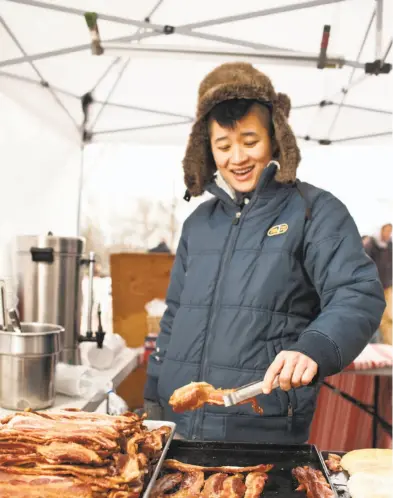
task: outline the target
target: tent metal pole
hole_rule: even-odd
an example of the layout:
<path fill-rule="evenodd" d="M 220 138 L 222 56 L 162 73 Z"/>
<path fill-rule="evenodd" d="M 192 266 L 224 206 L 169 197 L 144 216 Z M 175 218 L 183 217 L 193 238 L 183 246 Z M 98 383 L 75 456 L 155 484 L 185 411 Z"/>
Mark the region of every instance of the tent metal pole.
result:
<path fill-rule="evenodd" d="M 78 125 L 69 111 L 62 102 L 59 98 L 55 91 L 54 91 L 40 72 L 36 67 L 32 61 L 29 64 L 37 75 L 39 79 L 42 87 L 47 89 L 50 94 L 55 101 L 61 108 L 72 122 L 76 129 L 79 131 Z M 23 47 L 17 38 L 2 17 L 0 15 L 0 22 L 8 34 L 25 57 L 27 54 Z"/>
<path fill-rule="evenodd" d="M 353 141 L 357 140 L 374 138 L 386 136 L 392 136 L 392 132 L 390 131 L 386 131 L 388 132 L 381 132 L 372 134 L 368 134 L 359 136 L 347 137 L 339 139 L 332 140 L 332 143 L 340 143 L 349 141 Z"/>
<path fill-rule="evenodd" d="M 393 41 L 393 39 L 391 38 L 385 51 L 382 61 L 385 62 L 386 59 L 392 47 Z"/>
<path fill-rule="evenodd" d="M 218 59 L 221 63 L 223 58 L 239 60 L 260 63 L 265 61 L 268 63 L 278 63 L 287 64 L 296 63 L 303 66 L 316 67 L 319 59 L 318 55 L 296 53 L 292 54 L 268 51 L 266 52 L 257 52 L 227 51 L 212 49 L 205 49 L 198 47 L 183 47 L 163 45 L 162 46 L 150 45 L 119 45 L 113 44 L 106 45 L 104 42 L 102 45 L 107 55 L 117 55 L 142 56 L 159 56 L 184 55 L 191 56 L 205 60 L 211 60 Z M 332 57 L 326 60 L 326 64 L 339 69 L 345 65 L 361 69 L 365 66 L 360 62 L 348 60 L 338 57 Z"/>
<path fill-rule="evenodd" d="M 122 58 L 117 58 L 111 62 L 103 73 L 98 79 L 90 91 L 91 93 L 96 89 L 109 73 L 113 67 L 117 65 L 121 59 Z"/>
<path fill-rule="evenodd" d="M 150 129 L 155 129 L 165 127 L 175 126 L 187 124 L 191 124 L 189 120 L 178 122 L 173 122 L 158 124 L 149 125 L 137 127 L 119 128 L 121 129 L 104 130 L 96 131 L 92 133 L 92 137 L 99 135 L 107 135 L 116 133 L 134 131 L 138 131 Z"/>
<path fill-rule="evenodd" d="M 350 109 L 360 110 L 361 111 L 365 111 L 383 114 L 389 115 L 393 115 L 393 113 L 392 112 L 388 110 L 372 108 L 361 106 L 346 104 L 342 104 L 342 107 Z M 341 104 L 334 103 L 334 105 L 339 105 Z"/>
<path fill-rule="evenodd" d="M 44 52 L 36 54 L 28 55 L 11 59 L 0 61 L 0 67 L 10 66 L 27 62 L 46 59 L 47 58 L 70 54 L 87 50 L 91 50 L 91 43 L 88 43 L 56 50 Z M 142 39 L 151 37 L 160 36 L 162 33 L 152 32 L 146 32 L 139 35 L 133 35 L 118 37 L 111 39 L 102 41 L 103 43 L 122 42 L 127 42 L 138 41 Z M 7 0 L 12 1 L 14 0 Z"/>
<path fill-rule="evenodd" d="M 240 14 L 236 16 L 229 16 L 225 18 L 218 19 L 189 24 L 180 27 L 176 27 L 176 31 L 180 32 L 180 28 L 187 30 L 200 27 L 203 27 L 246 19 L 298 10 L 302 9 L 315 7 L 334 3 L 338 3 L 347 0 L 315 0 L 307 2 L 297 2 L 279 7 L 252 12 L 253 13 Z M 99 13 L 97 12 L 99 19 L 124 24 L 130 24 L 140 28 L 151 29 L 164 33 L 165 26 L 127 18 Z M 65 13 L 77 15 L 85 15 L 84 10 L 51 4 L 42 1 L 34 0 L 6 0 L 14 3 L 23 4 Z"/>
<path fill-rule="evenodd" d="M 341 101 L 338 107 L 329 129 L 328 132 L 328 137 L 330 137 L 336 124 L 341 111 L 342 106 L 345 102 L 351 84 L 355 73 L 355 68 L 353 68 L 349 77 L 347 85 L 348 90 L 342 94 Z M 367 26 L 366 31 L 357 55 L 356 61 L 359 61 L 369 34 L 373 22 L 376 14 L 376 9 L 374 9 L 371 17 Z"/>
<path fill-rule="evenodd" d="M 84 16 L 85 12 L 84 10 L 53 4 L 37 0 L 7 0 L 7 1 L 19 4 L 27 5 L 31 6 L 74 15 Z M 145 21 L 139 21 L 118 16 L 103 14 L 97 12 L 98 17 L 103 20 L 121 24 L 132 25 L 141 28 L 158 31 L 164 33 L 165 26 L 157 24 L 153 24 Z"/>
<path fill-rule="evenodd" d="M 253 49 L 260 50 L 274 50 L 291 53 L 303 53 L 287 48 L 274 46 L 266 44 L 259 43 L 218 35 L 208 34 L 210 33 L 195 32 L 191 30 L 185 30 L 181 27 L 176 28 L 176 32 L 184 36 L 212 41 L 216 41 L 222 43 L 226 43 L 231 45 L 248 47 Z"/>
<path fill-rule="evenodd" d="M 214 19 L 183 25 L 182 28 L 192 29 L 199 28 L 240 21 L 265 16 L 283 13 L 287 12 L 316 7 L 328 4 L 337 3 L 347 0 L 313 0 L 315 1 L 303 2 L 297 2 L 279 7 L 275 7 L 252 12 Z"/>
<path fill-rule="evenodd" d="M 106 104 L 108 107 L 112 107 L 125 109 L 143 112 L 161 115 L 165 116 L 185 119 L 189 119 L 191 122 L 194 118 L 193 117 L 176 113 L 173 113 L 168 111 L 164 111 L 153 109 L 138 106 L 116 103 L 109 102 Z M 94 99 L 94 103 L 103 105 L 104 101 Z"/>
<path fill-rule="evenodd" d="M 376 0 L 376 10 L 375 8 L 376 16 L 376 35 L 375 56 L 375 60 L 381 60 L 382 55 L 383 33 L 383 0 Z"/>
<path fill-rule="evenodd" d="M 90 132 L 94 130 L 94 127 L 97 123 L 109 100 L 117 86 L 124 72 L 128 66 L 130 62 L 130 58 L 126 60 L 119 72 L 114 82 L 108 92 L 106 98 L 106 100 L 102 103 L 101 107 L 95 117 L 90 127 Z"/>
<path fill-rule="evenodd" d="M 173 27 L 175 33 L 178 33 L 186 36 L 232 44 L 233 45 L 245 46 L 256 49 L 273 49 L 292 52 L 291 49 L 276 47 L 264 44 L 255 43 L 206 33 L 194 32 L 191 30 L 196 27 L 204 27 L 217 24 L 222 24 L 228 22 L 291 11 L 307 8 L 316 7 L 321 5 L 341 2 L 347 0 L 315 0 L 310 2 L 295 3 L 284 6 L 250 13 L 197 23 Z M 155 31 L 141 34 L 141 39 L 147 37 L 160 35 L 166 33 L 166 26 L 115 16 L 97 13 L 99 19 L 125 24 L 130 24 L 142 28 Z M 84 11 L 78 9 L 55 5 L 40 1 L 34 0 L 7 0 L 15 3 L 28 5 L 66 13 L 70 14 L 83 15 Z"/>
<path fill-rule="evenodd" d="M 1 71 L 0 72 L 0 77 L 8 78 L 10 79 L 19 80 L 29 84 L 33 84 L 33 85 L 42 87 L 42 83 L 40 81 L 34 80 L 30 78 Z M 77 95 L 63 89 L 61 89 L 52 85 L 51 84 L 51 88 L 56 91 L 56 93 L 65 95 L 66 96 L 77 99 L 79 101 L 81 97 Z"/>
<path fill-rule="evenodd" d="M 291 111 L 296 110 L 308 109 L 318 107 L 321 105 L 318 103 L 311 103 L 309 104 L 303 104 L 295 106 L 291 106 Z"/>
<path fill-rule="evenodd" d="M 97 81 L 93 87 L 92 86 L 91 92 L 93 92 L 99 85 L 102 81 L 109 73 L 114 66 L 121 60 L 120 58 L 116 58 L 107 68 L 106 70 Z M 151 17 L 156 11 L 159 7 L 162 4 L 163 0 L 159 0 L 156 4 L 148 14 L 145 20 L 149 20 L 149 23 Z M 142 31 L 140 27 L 135 34 L 134 32 L 134 35 L 138 35 L 143 33 L 143 29 Z"/>

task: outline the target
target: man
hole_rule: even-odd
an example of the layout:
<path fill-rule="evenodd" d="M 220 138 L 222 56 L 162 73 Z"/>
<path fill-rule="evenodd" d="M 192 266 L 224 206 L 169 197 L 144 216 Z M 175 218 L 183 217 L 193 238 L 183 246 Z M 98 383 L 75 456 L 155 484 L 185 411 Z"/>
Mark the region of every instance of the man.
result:
<path fill-rule="evenodd" d="M 365 249 L 368 254 L 375 263 L 377 267 L 380 279 L 385 293 L 386 307 L 379 328 L 383 343 L 392 345 L 392 242 L 391 238 L 392 234 L 392 224 L 389 223 L 384 225 L 375 237 L 369 237 L 368 239 L 364 244 Z"/>
<path fill-rule="evenodd" d="M 354 222 L 343 204 L 329 193 L 295 179 L 300 157 L 296 140 L 287 122 L 290 106 L 289 97 L 276 93 L 268 77 L 249 64 L 223 64 L 209 74 L 200 84 L 197 118 L 192 130 L 183 164 L 188 197 L 210 192 L 214 197 L 199 206 L 185 222 L 172 273 L 156 353 L 150 356 L 145 394 L 148 416 L 176 422 L 179 435 L 185 439 L 288 443 L 303 443 L 307 440 L 316 402 L 318 385 L 309 385 L 316 375 L 318 380 L 341 371 L 360 353 L 376 330 L 384 308 L 383 294 L 375 266 L 365 253 Z M 264 396 L 259 400 L 265 415 L 254 414 L 249 404 L 232 407 L 206 406 L 193 412 L 174 414 L 167 402 L 176 389 L 193 381 L 205 381 L 217 388 L 233 388 L 264 379 Z M 278 374 L 281 388 L 272 391 L 272 383 Z"/>

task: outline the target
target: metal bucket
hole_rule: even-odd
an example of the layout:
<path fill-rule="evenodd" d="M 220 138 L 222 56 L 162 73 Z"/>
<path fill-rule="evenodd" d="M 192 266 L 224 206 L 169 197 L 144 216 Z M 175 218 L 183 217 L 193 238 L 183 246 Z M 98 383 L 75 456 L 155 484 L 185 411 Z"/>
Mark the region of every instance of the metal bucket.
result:
<path fill-rule="evenodd" d="M 47 408 L 53 405 L 55 397 L 55 372 L 60 350 L 61 336 L 65 329 L 57 325 L 38 323 L 21 323 L 22 333 L 4 331 L 0 331 L 0 406 L 7 409 L 22 410 L 29 408 L 35 410 Z"/>

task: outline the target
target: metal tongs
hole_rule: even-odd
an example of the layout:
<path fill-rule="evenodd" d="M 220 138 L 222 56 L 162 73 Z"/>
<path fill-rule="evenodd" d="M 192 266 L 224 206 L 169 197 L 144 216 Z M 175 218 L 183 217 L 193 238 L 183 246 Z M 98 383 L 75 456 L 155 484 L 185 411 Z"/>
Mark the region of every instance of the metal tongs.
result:
<path fill-rule="evenodd" d="M 234 391 L 228 394 L 225 394 L 223 397 L 225 407 L 233 406 L 248 400 L 257 396 L 263 393 L 262 387 L 263 385 L 263 381 L 257 381 L 238 388 Z M 274 380 L 272 386 L 273 389 L 279 387 L 279 375 Z"/>

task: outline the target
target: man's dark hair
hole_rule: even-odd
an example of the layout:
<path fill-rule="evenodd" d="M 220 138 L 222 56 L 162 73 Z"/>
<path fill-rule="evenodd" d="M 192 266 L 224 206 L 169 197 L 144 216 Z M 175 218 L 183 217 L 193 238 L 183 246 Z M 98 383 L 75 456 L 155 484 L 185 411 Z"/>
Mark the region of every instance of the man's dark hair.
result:
<path fill-rule="evenodd" d="M 245 99 L 233 99 L 224 101 L 218 104 L 212 109 L 208 115 L 208 122 L 215 121 L 221 126 L 225 128 L 235 128 L 237 122 L 247 115 L 253 105 L 258 104 L 263 109 L 267 109 L 269 114 L 268 125 L 270 137 L 274 137 L 274 129 L 271 117 L 270 103 L 261 102 L 254 99 Z"/>

